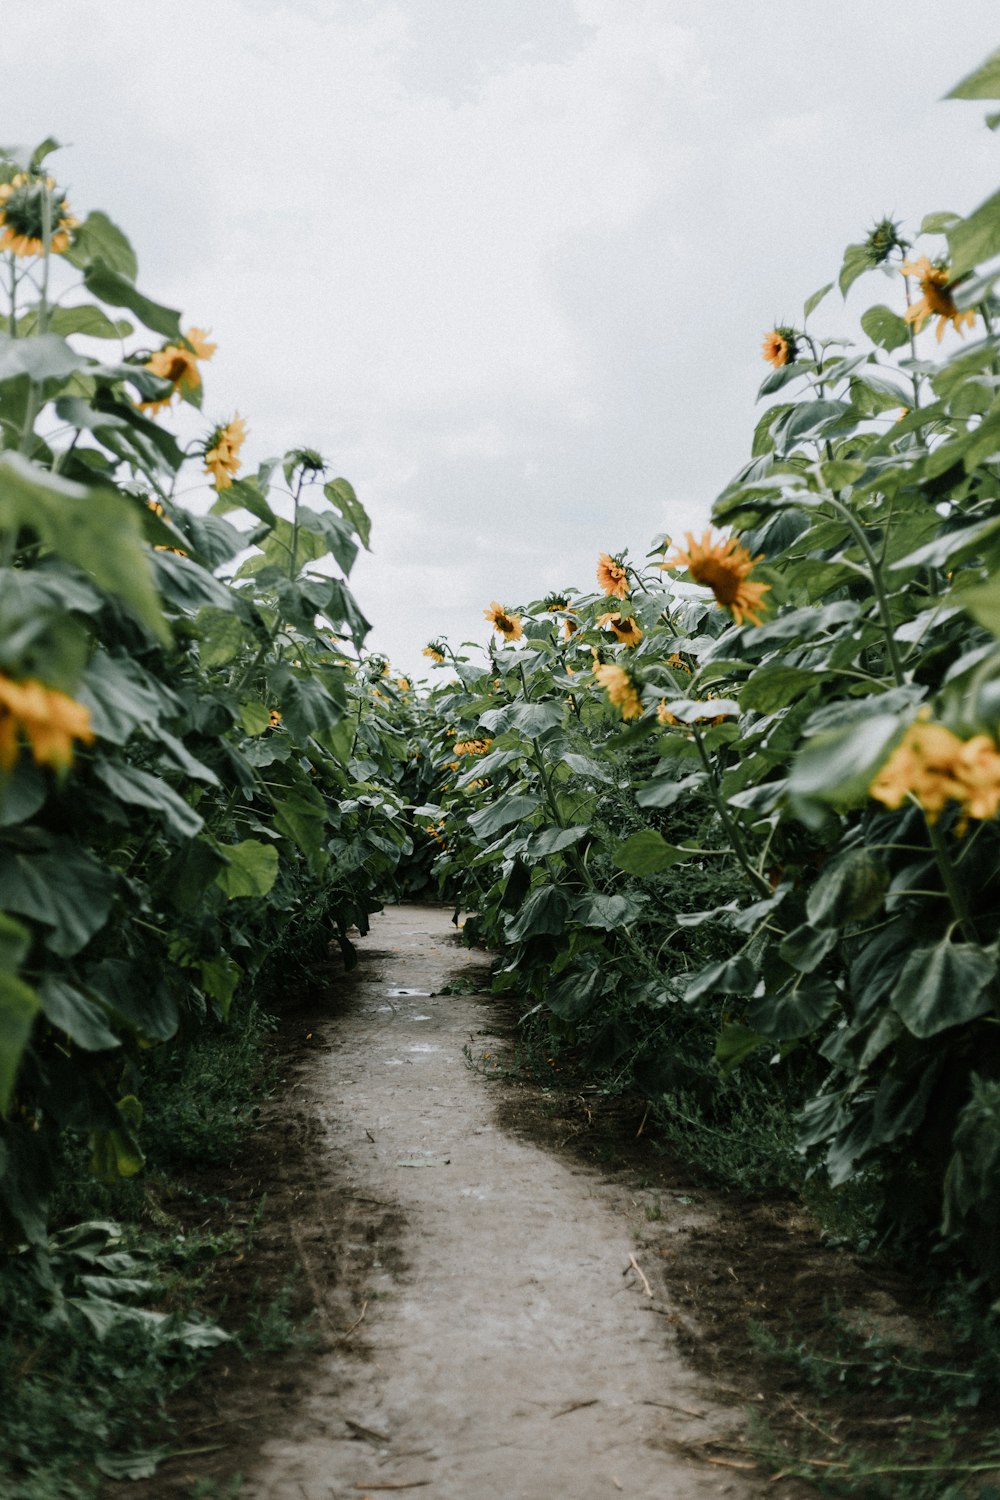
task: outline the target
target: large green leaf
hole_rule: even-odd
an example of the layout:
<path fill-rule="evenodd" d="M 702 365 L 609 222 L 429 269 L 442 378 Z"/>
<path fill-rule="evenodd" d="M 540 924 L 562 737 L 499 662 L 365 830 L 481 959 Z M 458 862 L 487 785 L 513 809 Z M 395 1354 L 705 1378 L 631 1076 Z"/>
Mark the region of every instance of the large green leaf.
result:
<path fill-rule="evenodd" d="M 788 788 L 795 795 L 837 802 L 856 800 L 863 797 L 892 739 L 899 731 L 901 724 L 895 715 L 872 713 L 868 719 L 816 735 L 809 740 L 792 765 Z"/>
<path fill-rule="evenodd" d="M 978 945 L 967 943 L 952 943 L 946 939 L 933 947 L 916 949 L 910 955 L 890 996 L 890 1004 L 914 1036 L 925 1038 L 993 1011 L 997 1005 L 993 985 L 997 970 L 996 958 Z"/>
<path fill-rule="evenodd" d="M 94 998 L 64 979 L 49 973 L 42 980 L 38 991 L 41 1008 L 48 1021 L 66 1033 L 76 1045 L 87 1051 L 98 1051 L 116 1048 L 121 1045 L 121 1040 L 110 1027 L 106 1008 Z"/>
<path fill-rule="evenodd" d="M 659 873 L 693 857 L 699 851 L 669 844 L 656 829 L 642 829 L 632 835 L 613 851 L 614 864 L 628 873 L 642 877 Z"/>
<path fill-rule="evenodd" d="M 358 500 L 353 488 L 346 479 L 338 478 L 331 481 L 324 486 L 324 493 L 328 500 L 337 507 L 360 539 L 364 547 L 368 550 L 370 537 L 370 520 L 364 508 Z"/>
<path fill-rule="evenodd" d="M 889 873 L 885 865 L 863 848 L 847 852 L 824 868 L 807 896 L 807 912 L 810 923 L 817 927 L 838 927 L 846 923 L 865 920 L 873 916 L 881 907 L 889 879 Z"/>
<path fill-rule="evenodd" d="M 948 240 L 951 259 L 950 273 L 953 278 L 960 276 L 1000 253 L 1000 191 L 998 191 L 965 218 L 948 230 Z"/>
<path fill-rule="evenodd" d="M 611 894 L 600 892 L 589 892 L 578 896 L 573 904 L 573 916 L 582 926 L 607 931 L 613 931 L 630 926 L 641 915 L 646 899 L 640 895 Z"/>
<path fill-rule="evenodd" d="M 539 805 L 539 797 L 532 795 L 507 794 L 469 817 L 469 825 L 476 837 L 482 839 L 488 838 L 504 827 L 527 818 Z"/>
<path fill-rule="evenodd" d="M 952 1026 L 958 1026 L 996 1010 L 997 998 L 993 985 L 997 972 L 997 958 L 975 944 L 955 944 L 946 939 L 932 948 L 916 948 L 905 964 L 888 1002 L 915 1037 L 933 1037 Z"/>
<path fill-rule="evenodd" d="M 217 845 L 218 850 L 228 862 L 216 873 L 215 880 L 229 899 L 264 897 L 271 889 L 278 874 L 279 856 L 276 847 L 259 840 L 247 839 L 236 845 Z"/>
<path fill-rule="evenodd" d="M 181 839 L 191 838 L 203 827 L 204 819 L 162 778 L 133 766 L 104 759 L 95 765 L 95 772 L 98 778 L 112 794 L 127 805 L 147 808 L 161 814 L 168 829 Z"/>
<path fill-rule="evenodd" d="M 861 326 L 873 343 L 890 352 L 908 343 L 910 338 L 910 329 L 902 317 L 887 306 L 880 304 L 868 309 L 861 317 Z"/>
<path fill-rule="evenodd" d="M 830 979 L 812 974 L 807 980 L 800 980 L 777 994 L 769 994 L 752 1001 L 748 1008 L 746 1018 L 749 1025 L 770 1039 L 780 1041 L 792 1040 L 808 1035 L 829 1018 L 836 1009 L 838 998 L 836 987 Z"/>
<path fill-rule="evenodd" d="M 66 259 L 80 270 L 99 263 L 133 283 L 138 271 L 136 256 L 126 236 L 103 212 L 95 210 L 90 212 L 73 233 L 71 245 L 66 253 Z"/>
<path fill-rule="evenodd" d="M 125 307 L 135 314 L 146 327 L 169 339 L 181 338 L 180 317 L 178 312 L 155 302 L 141 294 L 128 278 L 100 262 L 95 262 L 84 270 L 84 280 L 87 290 L 103 302 L 118 307 Z"/>
<path fill-rule="evenodd" d="M 507 922 L 504 934 L 509 942 L 517 942 L 540 935 L 558 936 L 564 932 L 569 914 L 569 902 L 561 889 L 552 885 L 545 885 L 532 892 L 518 913 Z"/>
<path fill-rule="evenodd" d="M 12 1099 L 21 1057 L 28 1042 L 39 1004 L 38 997 L 32 989 L 15 975 L 0 971 L 0 1114 L 6 1112 Z"/>
<path fill-rule="evenodd" d="M 34 382 L 63 378 L 84 367 L 88 361 L 80 355 L 57 333 L 51 332 L 27 338 L 15 338 L 0 332 L 0 383 L 24 375 Z"/>
<path fill-rule="evenodd" d="M 975 99 L 1000 99 L 1000 48 L 993 53 L 977 68 L 956 85 L 945 97 L 950 98 Z"/>
<path fill-rule="evenodd" d="M 154 589 L 136 507 L 128 498 L 111 490 L 86 488 L 49 474 L 17 454 L 8 452 L 0 460 L 0 530 L 16 531 L 23 526 L 35 531 L 43 545 L 90 575 L 99 586 L 122 599 L 142 623 L 165 644 L 170 636 Z"/>
<path fill-rule="evenodd" d="M 80 951 L 108 919 L 115 888 L 115 878 L 89 854 L 68 840 L 56 842 L 47 852 L 19 853 L 9 849 L 0 849 L 0 909 L 29 917 L 52 929 L 47 941 L 49 948 L 61 956 L 70 956 Z"/>

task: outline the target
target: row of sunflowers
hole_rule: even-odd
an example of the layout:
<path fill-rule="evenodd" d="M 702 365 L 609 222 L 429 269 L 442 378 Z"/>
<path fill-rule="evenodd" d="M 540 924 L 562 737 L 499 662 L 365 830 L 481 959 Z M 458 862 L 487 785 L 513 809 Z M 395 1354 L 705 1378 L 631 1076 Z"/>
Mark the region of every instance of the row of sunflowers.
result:
<path fill-rule="evenodd" d="M 1000 929 L 1000 345 L 994 284 L 1000 273 L 1000 193 L 966 217 L 930 213 L 912 235 L 888 218 L 847 250 L 837 283 L 844 296 L 860 277 L 879 278 L 888 298 L 863 312 L 858 342 L 814 336 L 809 322 L 834 283 L 807 299 L 800 324 L 775 326 L 763 341 L 768 371 L 750 461 L 714 504 L 713 528 L 678 545 L 661 537 L 641 565 L 608 551 L 596 563 L 596 589 L 486 608 L 492 642 L 484 668 L 435 641 L 425 648 L 443 682 L 429 696 L 437 722 L 438 793 L 420 809 L 439 881 L 471 913 L 466 927 L 500 951 L 494 987 L 523 994 L 550 1047 L 615 1083 L 638 1086 L 674 1127 L 738 1133 L 750 1116 L 790 1102 L 802 1158 L 835 1185 L 863 1183 L 893 1233 L 937 1242 L 1000 1282 Z M 955 92 L 970 98 L 1000 97 L 1000 68 L 995 57 Z"/>
<path fill-rule="evenodd" d="M 350 934 L 392 893 L 412 845 L 405 810 L 407 692 L 359 649 L 368 627 L 346 581 L 358 551 L 369 543 L 369 519 L 347 480 L 332 476 L 319 452 L 295 449 L 245 475 L 240 458 L 248 427 L 239 413 L 209 424 L 183 443 L 176 433 L 198 421 L 214 342 L 138 289 L 135 253 L 123 232 L 99 210 L 78 219 L 47 166 L 55 142 L 0 159 L 0 249 L 5 303 L 0 326 L 0 1251 L 13 1262 L 34 1261 L 44 1284 L 52 1198 L 70 1145 L 87 1141 L 92 1172 L 109 1179 L 138 1173 L 143 1165 L 143 1082 L 149 1060 L 203 1026 L 228 1018 L 235 1028 L 255 991 L 292 988 L 306 966 L 338 944 L 350 962 Z"/>

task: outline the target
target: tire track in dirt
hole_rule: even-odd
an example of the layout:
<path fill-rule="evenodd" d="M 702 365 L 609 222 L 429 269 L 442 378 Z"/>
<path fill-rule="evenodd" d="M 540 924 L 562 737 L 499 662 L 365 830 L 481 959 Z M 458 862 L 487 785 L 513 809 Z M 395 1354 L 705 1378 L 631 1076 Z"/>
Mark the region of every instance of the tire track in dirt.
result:
<path fill-rule="evenodd" d="M 643 1260 L 643 1208 L 625 1187 L 518 1138 L 497 1124 L 489 1089 L 468 1065 L 462 1048 L 489 1049 L 490 1005 L 481 996 L 437 994 L 446 982 L 475 972 L 478 960 L 458 944 L 447 911 L 414 906 L 392 908 L 374 920 L 345 1009 L 327 1024 L 295 1092 L 321 1128 L 309 1149 L 331 1152 L 347 1198 L 372 1207 L 350 1219 L 356 1242 L 341 1247 L 361 1270 L 352 1317 L 340 1289 L 331 1301 L 310 1261 L 309 1244 L 324 1228 L 300 1221 L 293 1233 L 331 1348 L 316 1357 L 310 1395 L 244 1473 L 247 1500 L 334 1500 L 410 1492 L 438 1500 L 597 1500 L 622 1494 L 678 1500 L 775 1494 L 762 1478 L 741 1469 L 742 1411 L 716 1401 L 676 1347 L 678 1315 L 658 1262 Z M 678 1230 L 689 1211 L 677 1203 Z"/>

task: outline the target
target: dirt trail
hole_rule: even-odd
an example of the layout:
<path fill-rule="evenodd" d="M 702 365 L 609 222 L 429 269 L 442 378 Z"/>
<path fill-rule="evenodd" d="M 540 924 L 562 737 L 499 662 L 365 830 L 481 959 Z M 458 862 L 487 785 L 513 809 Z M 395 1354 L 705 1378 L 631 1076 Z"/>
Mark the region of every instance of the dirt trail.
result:
<path fill-rule="evenodd" d="M 477 961 L 458 944 L 446 911 L 400 906 L 377 918 L 362 950 L 350 1005 L 323 1032 L 324 1049 L 298 1083 L 299 1099 L 321 1124 L 308 1149 L 333 1153 L 346 1196 L 368 1206 L 351 1224 L 357 1242 L 346 1247 L 367 1269 L 350 1319 L 343 1303 L 312 1284 L 334 1348 L 318 1357 L 310 1395 L 280 1440 L 270 1440 L 244 1472 L 247 1500 L 342 1500 L 349 1496 L 424 1493 L 436 1500 L 600 1500 L 620 1494 L 668 1500 L 774 1495 L 760 1479 L 706 1458 L 742 1431 L 741 1410 L 718 1404 L 676 1349 L 677 1314 L 659 1266 L 642 1251 L 646 1206 L 637 1194 L 506 1132 L 496 1122 L 490 1088 L 467 1064 L 463 1046 L 477 1056 L 489 1048 L 490 1005 L 474 995 L 438 995 L 445 983 L 475 972 Z M 295 1233 L 310 1280 L 309 1241 L 325 1231 L 306 1225 Z M 666 1202 L 661 1211 L 684 1229 L 685 1206 Z"/>

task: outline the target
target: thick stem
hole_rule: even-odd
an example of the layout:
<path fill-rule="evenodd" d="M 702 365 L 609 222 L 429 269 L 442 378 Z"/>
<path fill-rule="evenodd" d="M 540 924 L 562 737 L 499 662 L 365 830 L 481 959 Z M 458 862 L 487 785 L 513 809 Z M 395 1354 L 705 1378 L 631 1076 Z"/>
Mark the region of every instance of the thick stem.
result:
<path fill-rule="evenodd" d="M 770 887 L 751 862 L 740 830 L 721 795 L 715 771 L 710 759 L 701 734 L 696 725 L 692 725 L 696 746 L 703 766 L 707 774 L 712 797 L 718 814 L 729 839 L 733 851 L 748 877 L 763 895 L 771 895 Z"/>
<path fill-rule="evenodd" d="M 894 633 L 894 627 L 888 598 L 881 575 L 881 568 L 863 528 L 850 509 L 831 494 L 830 503 L 848 526 L 862 551 L 869 568 L 869 572 L 883 626 L 887 653 L 897 687 L 905 684 L 905 674 Z"/>
<path fill-rule="evenodd" d="M 938 825 L 927 820 L 928 831 L 938 869 L 957 923 L 966 941 L 975 944 L 979 943 L 980 939 L 973 921 L 954 865 Z"/>

